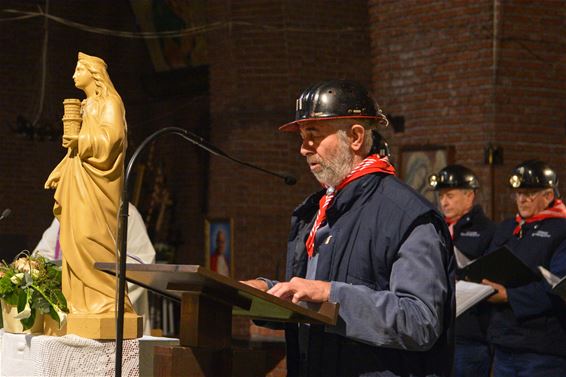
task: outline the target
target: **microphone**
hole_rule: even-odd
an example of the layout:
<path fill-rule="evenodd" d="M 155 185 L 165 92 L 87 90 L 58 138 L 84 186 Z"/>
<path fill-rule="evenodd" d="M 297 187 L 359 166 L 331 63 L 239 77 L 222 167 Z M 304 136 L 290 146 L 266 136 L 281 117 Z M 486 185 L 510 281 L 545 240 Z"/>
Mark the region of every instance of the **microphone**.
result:
<path fill-rule="evenodd" d="M 9 216 L 12 212 L 13 211 L 9 208 L 7 208 L 3 210 L 0 216 L 0 220 L 2 220 L 8 217 L 9 217 Z"/>
<path fill-rule="evenodd" d="M 294 176 L 288 175 L 287 174 L 284 178 L 284 182 L 288 185 L 292 185 L 296 184 L 297 180 Z"/>

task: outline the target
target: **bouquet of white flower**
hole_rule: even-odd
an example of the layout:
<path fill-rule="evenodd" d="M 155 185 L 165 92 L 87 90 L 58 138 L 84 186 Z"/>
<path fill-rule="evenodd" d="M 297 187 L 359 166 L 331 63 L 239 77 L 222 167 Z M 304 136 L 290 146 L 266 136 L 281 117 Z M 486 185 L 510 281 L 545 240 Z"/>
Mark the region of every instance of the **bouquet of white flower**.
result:
<path fill-rule="evenodd" d="M 16 307 L 18 314 L 14 317 L 20 320 L 24 330 L 30 329 L 34 322 L 37 314 L 48 314 L 59 323 L 60 329 L 66 322 L 67 303 L 61 289 L 61 267 L 40 256 L 30 255 L 26 252 L 21 252 L 12 263 L 8 265 L 4 260 L 0 266 L 0 299 L 9 304 Z"/>

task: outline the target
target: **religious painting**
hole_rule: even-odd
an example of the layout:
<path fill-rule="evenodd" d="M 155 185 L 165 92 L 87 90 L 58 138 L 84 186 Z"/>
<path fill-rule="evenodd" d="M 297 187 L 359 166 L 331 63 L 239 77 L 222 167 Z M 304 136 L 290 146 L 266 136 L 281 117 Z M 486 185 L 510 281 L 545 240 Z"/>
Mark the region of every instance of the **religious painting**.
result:
<path fill-rule="evenodd" d="M 437 172 L 446 166 L 452 163 L 454 154 L 453 147 L 449 146 L 426 145 L 422 146 L 406 146 L 401 148 L 401 156 L 399 165 L 399 177 L 434 204 L 438 206 L 438 198 L 435 192 L 430 189 L 428 185 L 428 177 L 432 174 Z"/>
<path fill-rule="evenodd" d="M 156 71 L 161 72 L 198 66 L 207 65 L 206 28 L 206 0 L 130 0 L 131 7 L 135 15 L 138 26 L 143 33 L 148 33 L 149 37 L 145 39 L 149 54 Z M 165 34 L 159 38 L 152 37 L 160 33 Z"/>
<path fill-rule="evenodd" d="M 226 218 L 222 219 L 205 219 L 205 233 L 206 267 L 213 271 L 226 276 L 234 277 L 234 261 L 233 238 L 233 219 Z"/>

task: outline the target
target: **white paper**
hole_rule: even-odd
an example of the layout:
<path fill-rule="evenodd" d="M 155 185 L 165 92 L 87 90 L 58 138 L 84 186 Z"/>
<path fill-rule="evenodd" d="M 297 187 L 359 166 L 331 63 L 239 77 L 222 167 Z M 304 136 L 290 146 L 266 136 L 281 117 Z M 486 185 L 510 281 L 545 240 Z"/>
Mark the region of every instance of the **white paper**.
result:
<path fill-rule="evenodd" d="M 545 268 L 539 265 L 538 268 L 541 273 L 543 277 L 552 288 L 553 293 L 558 295 L 565 299 L 566 299 L 566 277 L 563 277 L 562 279 L 555 275 Z"/>
<path fill-rule="evenodd" d="M 463 268 L 468 265 L 472 262 L 469 258 L 456 247 L 454 245 L 454 253 L 458 268 L 462 269 Z"/>
<path fill-rule="evenodd" d="M 460 316 L 460 315 L 473 306 L 492 294 L 496 290 L 490 286 L 461 280 L 456 282 L 456 317 Z"/>

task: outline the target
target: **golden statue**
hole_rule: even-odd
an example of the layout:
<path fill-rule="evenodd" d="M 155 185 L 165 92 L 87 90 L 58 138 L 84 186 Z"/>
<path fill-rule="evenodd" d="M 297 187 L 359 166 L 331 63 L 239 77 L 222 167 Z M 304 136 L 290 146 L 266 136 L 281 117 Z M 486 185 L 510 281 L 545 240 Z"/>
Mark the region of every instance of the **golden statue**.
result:
<path fill-rule="evenodd" d="M 116 291 L 115 278 L 94 268 L 94 262 L 115 262 L 119 204 L 124 177 L 124 162 L 127 140 L 124 104 L 107 74 L 107 65 L 102 59 L 79 52 L 77 65 L 73 77 L 76 87 L 84 91 L 86 99 L 81 102 L 74 99 L 65 100 L 63 147 L 68 149 L 67 154 L 52 172 L 44 185 L 46 189 L 55 189 L 55 203 L 53 211 L 60 223 L 60 242 L 63 258 L 63 292 L 67 300 L 70 313 L 68 319 L 67 332 L 91 338 L 114 338 L 111 328 L 103 332 L 107 335 L 80 329 L 86 319 L 107 318 L 110 324 L 114 320 Z M 130 301 L 126 296 L 125 312 L 136 317 Z M 128 325 L 125 321 L 125 338 L 130 337 L 126 334 Z M 73 322 L 73 317 L 81 320 Z"/>

